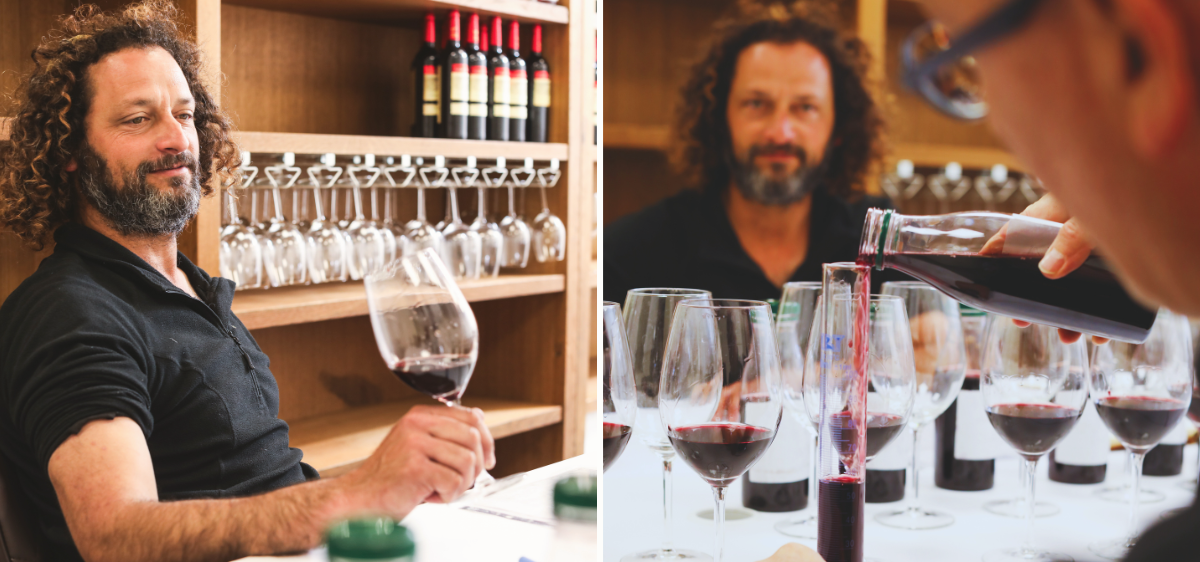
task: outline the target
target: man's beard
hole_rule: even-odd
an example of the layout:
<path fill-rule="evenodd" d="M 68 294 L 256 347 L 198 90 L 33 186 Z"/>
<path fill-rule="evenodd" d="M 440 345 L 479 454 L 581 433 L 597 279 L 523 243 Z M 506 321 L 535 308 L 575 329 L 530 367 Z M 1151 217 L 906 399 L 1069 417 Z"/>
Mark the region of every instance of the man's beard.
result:
<path fill-rule="evenodd" d="M 746 159 L 742 160 L 731 153 L 731 166 L 733 182 L 746 199 L 765 205 L 785 205 L 802 200 L 810 194 L 825 177 L 825 160 L 812 165 L 804 148 L 790 144 L 784 145 L 765 144 L 752 146 Z M 778 176 L 784 173 L 783 164 L 777 163 L 769 164 L 776 174 L 763 171 L 755 162 L 756 157 L 763 153 L 790 153 L 800 160 L 800 164 L 795 171 L 783 177 Z"/>
<path fill-rule="evenodd" d="M 111 227 L 124 236 L 151 236 L 178 235 L 198 211 L 201 192 L 197 169 L 197 161 L 193 153 L 188 151 L 142 163 L 134 170 L 124 173 L 119 184 L 104 159 L 85 143 L 79 152 L 79 184 L 81 193 L 101 215 Z M 175 167 L 183 164 L 190 172 L 186 177 L 177 175 L 169 178 L 170 189 L 165 191 L 147 183 L 147 175 L 155 171 Z"/>

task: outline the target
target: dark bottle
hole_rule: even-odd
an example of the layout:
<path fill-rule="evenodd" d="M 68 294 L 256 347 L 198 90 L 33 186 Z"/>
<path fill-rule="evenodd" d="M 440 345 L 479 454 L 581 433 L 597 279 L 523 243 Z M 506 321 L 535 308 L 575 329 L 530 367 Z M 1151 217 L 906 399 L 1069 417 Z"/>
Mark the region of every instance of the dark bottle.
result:
<path fill-rule="evenodd" d="M 811 436 L 794 417 L 783 415 L 775 439 L 759 460 L 743 476 L 742 498 L 744 507 L 765 512 L 789 512 L 804 509 L 808 503 L 808 491 L 811 468 L 810 450 Z M 751 399 L 743 402 L 743 412 L 749 413 L 760 405 Z"/>
<path fill-rule="evenodd" d="M 527 69 L 531 76 L 528 93 L 528 111 L 527 140 L 531 142 L 548 142 L 548 115 L 551 102 L 551 82 L 549 65 L 542 55 L 542 25 L 534 25 L 532 40 L 532 49 L 527 64 Z"/>
<path fill-rule="evenodd" d="M 510 25 L 509 40 L 509 48 L 506 54 L 509 58 L 510 72 L 510 85 L 511 89 L 509 107 L 509 117 L 510 141 L 526 141 L 526 125 L 528 113 L 528 84 L 526 62 L 521 58 L 519 50 L 520 41 L 519 34 L 519 25 L 518 21 L 511 21 Z"/>
<path fill-rule="evenodd" d="M 449 12 L 448 39 L 441 58 L 442 80 L 442 133 L 443 138 L 468 139 L 469 89 L 468 55 L 462 47 L 460 32 L 460 14 L 456 9 Z"/>
<path fill-rule="evenodd" d="M 1174 476 L 1181 474 L 1183 459 L 1183 450 L 1187 440 L 1187 429 L 1189 424 L 1181 420 L 1158 444 L 1145 455 L 1143 463 L 1143 475 L 1150 476 Z"/>
<path fill-rule="evenodd" d="M 865 502 L 870 503 L 884 503 L 900 501 L 905 497 L 906 471 L 913 458 L 912 440 L 906 435 L 901 435 L 883 448 L 867 463 L 865 474 Z"/>
<path fill-rule="evenodd" d="M 959 395 L 935 421 L 935 485 L 941 488 L 960 491 L 978 491 L 991 489 L 994 485 L 996 448 L 998 437 L 987 420 L 980 391 L 980 360 L 987 315 L 981 311 L 960 304 L 967 369 Z"/>
<path fill-rule="evenodd" d="M 1156 311 L 1146 309 L 1132 299 L 1103 260 L 1097 256 L 1089 257 L 1080 268 L 1057 280 L 1047 279 L 1037 266 L 1062 225 L 1024 216 L 985 212 L 970 212 L 930 216 L 908 216 L 873 208 L 867 214 L 858 259 L 860 263 L 896 269 L 927 282 L 956 299 L 973 307 L 1018 319 L 1135 343 L 1144 342 L 1157 315 Z"/>
<path fill-rule="evenodd" d="M 480 46 L 479 14 L 472 13 L 469 17 L 467 50 L 468 54 L 469 82 L 469 95 L 468 138 L 476 140 L 486 140 L 487 105 L 488 99 L 488 73 L 487 56 Z"/>
<path fill-rule="evenodd" d="M 425 15 L 425 30 L 424 43 L 414 59 L 412 66 L 413 80 L 415 87 L 415 116 L 412 133 L 413 136 L 431 138 L 437 136 L 440 122 L 440 80 L 438 54 L 436 45 L 435 16 L 430 13 Z"/>
<path fill-rule="evenodd" d="M 490 46 L 487 51 L 488 61 L 488 124 L 487 131 L 489 140 L 496 140 L 505 141 L 509 140 L 509 102 L 511 91 L 511 86 L 509 72 L 509 61 L 502 48 L 502 19 L 496 15 L 491 22 L 491 29 Z"/>
<path fill-rule="evenodd" d="M 1093 484 L 1103 482 L 1106 477 L 1107 462 L 1110 451 L 1110 433 L 1089 400 L 1079 421 L 1069 434 L 1050 452 L 1049 459 L 1048 474 L 1050 479 L 1057 482 L 1072 484 Z"/>

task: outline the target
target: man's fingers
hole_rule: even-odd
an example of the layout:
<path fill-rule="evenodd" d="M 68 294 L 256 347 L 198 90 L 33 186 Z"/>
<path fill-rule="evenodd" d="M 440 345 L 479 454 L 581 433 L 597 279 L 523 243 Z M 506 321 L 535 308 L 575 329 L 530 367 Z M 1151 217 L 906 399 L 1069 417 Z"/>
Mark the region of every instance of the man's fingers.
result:
<path fill-rule="evenodd" d="M 431 503 L 445 503 L 455 500 L 464 490 L 462 479 L 462 475 L 454 470 L 436 462 L 425 462 L 426 481 L 435 493 L 425 500 Z"/>
<path fill-rule="evenodd" d="M 448 497 L 445 490 L 438 490 L 444 499 L 449 500 L 467 490 L 474 483 L 477 472 L 478 460 L 473 451 L 455 444 L 445 441 L 431 440 L 431 444 L 425 450 L 428 458 L 438 464 L 446 467 L 458 473 L 458 479 L 455 484 L 455 493 Z"/>
<path fill-rule="evenodd" d="M 496 462 L 495 455 L 495 446 L 494 439 L 486 424 L 483 411 L 477 408 L 472 408 L 471 410 L 475 418 L 475 428 L 478 430 L 481 442 L 480 443 L 484 461 L 486 468 L 490 469 L 495 467 Z"/>
<path fill-rule="evenodd" d="M 1073 218 L 1065 222 L 1048 251 L 1040 262 L 1039 267 L 1045 276 L 1052 279 L 1057 279 L 1063 277 L 1083 264 L 1090 254 L 1093 247 Z"/>

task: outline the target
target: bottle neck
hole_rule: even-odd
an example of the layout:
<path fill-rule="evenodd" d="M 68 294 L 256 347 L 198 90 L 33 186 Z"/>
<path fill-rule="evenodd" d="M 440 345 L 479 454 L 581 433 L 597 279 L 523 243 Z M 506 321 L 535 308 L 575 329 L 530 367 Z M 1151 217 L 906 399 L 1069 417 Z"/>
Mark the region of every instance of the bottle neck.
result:
<path fill-rule="evenodd" d="M 477 14 L 471 14 L 469 20 L 468 43 L 477 50 L 479 48 L 480 40 L 479 18 Z"/>
<path fill-rule="evenodd" d="M 540 55 L 542 54 L 542 29 L 541 25 L 535 25 L 533 31 L 531 48 L 533 53 Z"/>
<path fill-rule="evenodd" d="M 862 265 L 870 265 L 878 269 L 883 269 L 884 246 L 894 211 L 872 208 L 867 211 L 858 254 L 858 263 Z"/>
<path fill-rule="evenodd" d="M 460 13 L 456 10 L 450 12 L 448 32 L 448 39 L 451 44 L 457 44 L 461 41 L 460 20 Z"/>
<path fill-rule="evenodd" d="M 431 13 L 426 15 L 425 22 L 425 28 L 424 41 L 427 46 L 436 46 L 435 15 Z"/>
<path fill-rule="evenodd" d="M 502 40 L 502 19 L 498 17 L 494 17 L 491 23 L 491 43 L 495 50 L 502 50 L 503 43 Z"/>
<path fill-rule="evenodd" d="M 509 43 L 509 47 L 514 53 L 519 51 L 520 42 L 519 31 L 519 22 L 515 21 L 510 22 Z"/>

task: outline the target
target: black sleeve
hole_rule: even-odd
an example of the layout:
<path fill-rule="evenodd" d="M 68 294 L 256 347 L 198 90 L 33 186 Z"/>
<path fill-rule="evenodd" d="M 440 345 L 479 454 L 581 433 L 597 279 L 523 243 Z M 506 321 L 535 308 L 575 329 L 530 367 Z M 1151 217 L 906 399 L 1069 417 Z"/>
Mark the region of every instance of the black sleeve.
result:
<path fill-rule="evenodd" d="M 7 412 L 20 435 L 30 447 L 41 467 L 47 467 L 51 456 L 61 443 L 91 420 L 127 417 L 139 424 L 148 438 L 153 429 L 147 378 L 151 361 L 134 326 L 139 320 L 111 300 L 88 298 L 86 287 L 78 291 L 60 289 L 29 296 L 22 304 L 14 332 L 18 343 L 8 348 L 17 351 L 9 360 L 9 376 L 4 380 Z"/>

